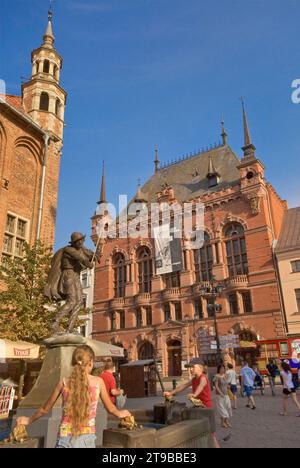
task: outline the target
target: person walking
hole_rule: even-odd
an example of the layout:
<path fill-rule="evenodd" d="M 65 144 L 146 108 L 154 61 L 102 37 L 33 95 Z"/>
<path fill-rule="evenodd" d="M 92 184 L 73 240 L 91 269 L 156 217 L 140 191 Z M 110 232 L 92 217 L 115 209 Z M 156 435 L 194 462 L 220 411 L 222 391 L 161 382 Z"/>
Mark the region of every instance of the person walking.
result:
<path fill-rule="evenodd" d="M 226 374 L 226 369 L 224 365 L 219 365 L 217 373 L 215 377 L 214 376 L 214 381 L 216 393 L 216 402 L 217 410 L 219 414 L 221 419 L 221 423 L 222 427 L 227 429 L 232 427 L 230 423 L 230 419 L 232 418 L 232 411 L 230 398 L 228 394 L 229 385 Z"/>
<path fill-rule="evenodd" d="M 256 405 L 253 396 L 254 383 L 255 381 L 256 375 L 252 368 L 250 368 L 248 362 L 245 361 L 241 373 L 242 384 L 246 395 L 248 399 L 248 401 L 247 408 L 251 408 L 252 410 L 256 410 Z"/>
<path fill-rule="evenodd" d="M 231 392 L 233 396 L 233 409 L 236 410 L 237 408 L 237 401 L 238 387 L 237 374 L 232 364 L 228 363 L 227 366 L 228 369 L 226 373 L 227 379 L 230 389 Z"/>
<path fill-rule="evenodd" d="M 204 365 L 196 358 L 192 360 L 188 366 L 190 369 L 191 374 L 193 378 L 185 384 L 177 388 L 170 392 L 164 392 L 164 396 L 169 397 L 176 395 L 191 387 L 193 393 L 188 395 L 188 398 L 194 398 L 200 400 L 205 408 L 213 409 L 213 405 L 211 387 L 207 376 L 204 371 Z M 216 433 L 212 433 L 212 436 L 214 444 L 214 448 L 220 448 L 219 444 L 216 437 Z"/>
<path fill-rule="evenodd" d="M 266 367 L 268 373 L 269 383 L 271 389 L 272 395 L 274 398 L 276 395 L 276 390 L 275 392 L 276 386 L 276 378 L 279 373 L 279 369 L 274 360 L 273 359 L 269 359 L 269 362 Z"/>
<path fill-rule="evenodd" d="M 101 399 L 107 411 L 118 418 L 122 419 L 132 415 L 127 411 L 120 411 L 114 406 L 109 397 L 103 380 L 91 375 L 95 359 L 95 355 L 92 349 L 88 346 L 80 346 L 73 352 L 72 362 L 73 370 L 69 379 L 64 379 L 58 383 L 48 402 L 31 417 L 21 417 L 17 419 L 17 425 L 29 426 L 49 413 L 60 396 L 62 396 L 63 404 L 63 413 L 58 435 L 58 439 L 56 448 L 96 448 L 96 418 L 98 403 Z"/>
<path fill-rule="evenodd" d="M 104 381 L 108 394 L 113 404 L 116 405 L 117 397 L 123 395 L 124 391 L 120 389 L 117 389 L 117 385 L 116 380 L 114 376 L 114 367 L 115 367 L 112 361 L 109 361 L 105 363 L 104 367 L 104 371 L 100 374 L 100 378 Z"/>
<path fill-rule="evenodd" d="M 299 412 L 299 418 L 300 416 L 300 404 L 297 397 L 295 385 L 293 381 L 293 376 L 290 365 L 288 363 L 284 362 L 281 365 L 282 368 L 281 375 L 283 382 L 283 411 L 280 416 L 287 416 L 288 406 L 288 402 L 290 395 L 292 399 Z"/>

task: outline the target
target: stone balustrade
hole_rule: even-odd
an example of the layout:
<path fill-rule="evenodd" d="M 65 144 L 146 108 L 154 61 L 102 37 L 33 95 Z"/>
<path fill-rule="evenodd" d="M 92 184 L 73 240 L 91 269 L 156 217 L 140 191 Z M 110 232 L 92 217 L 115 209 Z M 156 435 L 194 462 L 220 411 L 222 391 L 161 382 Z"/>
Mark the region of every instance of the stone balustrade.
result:
<path fill-rule="evenodd" d="M 151 294 L 149 293 L 142 293 L 135 296 L 135 304 L 138 306 L 146 306 L 150 304 L 151 296 Z"/>
<path fill-rule="evenodd" d="M 120 310 L 124 309 L 125 303 L 125 299 L 123 298 L 116 298 L 110 301 L 110 308 L 113 310 Z"/>
<path fill-rule="evenodd" d="M 171 289 L 167 289 L 162 292 L 162 296 L 164 301 L 174 301 L 179 300 L 181 295 L 181 291 L 180 288 L 169 288 Z"/>
<path fill-rule="evenodd" d="M 228 278 L 225 283 L 225 287 L 228 289 L 234 290 L 238 290 L 242 288 L 247 288 L 249 280 L 247 275 L 239 275 L 239 276 Z"/>

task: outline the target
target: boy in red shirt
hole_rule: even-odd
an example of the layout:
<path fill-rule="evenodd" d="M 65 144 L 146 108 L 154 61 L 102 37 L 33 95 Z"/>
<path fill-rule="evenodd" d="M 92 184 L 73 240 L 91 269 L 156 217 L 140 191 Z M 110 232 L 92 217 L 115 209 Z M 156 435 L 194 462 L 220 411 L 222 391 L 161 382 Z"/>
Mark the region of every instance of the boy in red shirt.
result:
<path fill-rule="evenodd" d="M 123 390 L 117 389 L 116 379 L 115 378 L 113 374 L 114 370 L 114 366 L 113 362 L 106 362 L 104 368 L 104 370 L 100 377 L 104 382 L 108 393 L 111 400 L 114 405 L 116 404 L 116 397 L 120 395 L 123 395 Z"/>
<path fill-rule="evenodd" d="M 187 383 L 177 388 L 171 392 L 165 392 L 164 395 L 167 396 L 172 396 L 182 392 L 191 386 L 193 393 L 188 395 L 188 398 L 194 397 L 193 398 L 201 400 L 204 406 L 211 409 L 213 408 L 212 394 L 209 380 L 207 376 L 204 372 L 204 365 L 200 364 L 198 359 L 193 359 L 189 365 L 192 377 L 194 378 Z M 220 448 L 220 447 L 216 438 L 216 434 L 213 433 L 212 435 L 215 448 Z"/>

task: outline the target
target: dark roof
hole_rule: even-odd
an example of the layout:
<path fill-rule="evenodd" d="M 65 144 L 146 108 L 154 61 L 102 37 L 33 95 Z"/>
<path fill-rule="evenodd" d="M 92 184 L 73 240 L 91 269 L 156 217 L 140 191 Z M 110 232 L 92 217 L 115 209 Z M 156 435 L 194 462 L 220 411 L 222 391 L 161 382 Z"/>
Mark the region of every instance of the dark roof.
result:
<path fill-rule="evenodd" d="M 297 248 L 300 248 L 300 207 L 289 209 L 286 213 L 284 219 L 280 236 L 276 249 L 277 254 L 278 253 Z"/>
<path fill-rule="evenodd" d="M 142 192 L 146 197 L 149 203 L 157 202 L 157 193 L 162 191 L 163 186 L 169 185 L 174 189 L 176 199 L 181 202 L 188 201 L 201 196 L 206 193 L 214 192 L 238 184 L 240 180 L 240 174 L 237 168 L 241 161 L 228 145 L 220 146 L 198 154 L 189 158 L 162 168 L 154 175 L 153 175 L 143 187 Z M 213 164 L 220 177 L 218 186 L 209 188 L 209 181 L 207 177 L 211 163 Z"/>

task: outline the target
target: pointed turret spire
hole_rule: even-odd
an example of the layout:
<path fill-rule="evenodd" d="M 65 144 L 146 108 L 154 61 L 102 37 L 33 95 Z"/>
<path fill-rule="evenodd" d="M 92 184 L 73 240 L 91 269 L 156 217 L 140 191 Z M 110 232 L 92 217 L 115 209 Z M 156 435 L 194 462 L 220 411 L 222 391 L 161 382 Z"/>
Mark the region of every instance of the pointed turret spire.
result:
<path fill-rule="evenodd" d="M 218 176 L 219 175 L 217 170 L 216 170 L 211 154 L 209 157 L 209 161 L 207 177 L 209 178 L 214 176 Z"/>
<path fill-rule="evenodd" d="M 244 147 L 243 145 L 242 149 L 244 152 L 244 158 L 255 158 L 255 152 L 256 148 L 252 143 L 249 129 L 247 117 L 245 107 L 244 99 L 242 98 L 241 97 L 243 113 L 244 134 Z"/>
<path fill-rule="evenodd" d="M 44 40 L 44 45 L 53 48 L 55 38 L 53 32 L 52 24 L 52 20 L 53 14 L 51 5 L 50 3 L 50 8 L 48 12 L 48 22 L 46 31 L 43 38 Z"/>
<path fill-rule="evenodd" d="M 138 180 L 138 190 L 135 199 L 135 203 L 147 203 L 146 195 L 142 192 L 141 187 L 141 182 L 139 178 Z"/>
<path fill-rule="evenodd" d="M 160 164 L 158 152 L 158 147 L 156 144 L 155 151 L 155 173 L 157 173 L 158 172 L 160 168 Z"/>
<path fill-rule="evenodd" d="M 225 128 L 225 124 L 223 116 L 222 119 L 221 123 L 222 127 L 222 131 L 221 136 L 222 136 L 223 146 L 226 146 L 227 144 L 227 136 L 228 136 L 226 131 Z"/>
<path fill-rule="evenodd" d="M 99 205 L 107 203 L 106 197 L 106 193 L 105 176 L 105 163 L 103 160 L 102 178 L 101 186 L 100 201 L 98 202 L 98 206 Z"/>
<path fill-rule="evenodd" d="M 220 180 L 220 175 L 216 169 L 211 155 L 210 154 L 209 159 L 208 170 L 207 177 L 209 185 L 209 189 L 210 188 L 217 186 Z"/>

